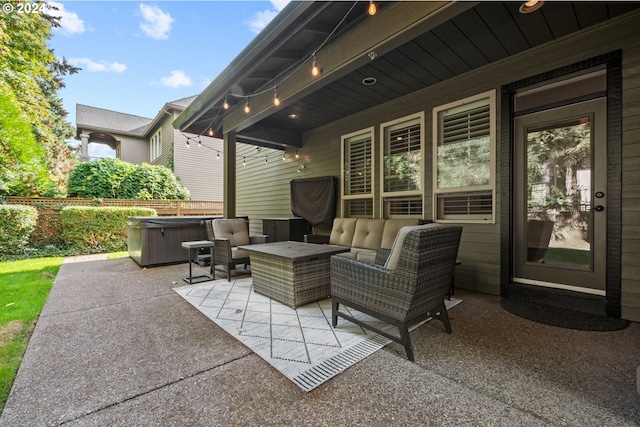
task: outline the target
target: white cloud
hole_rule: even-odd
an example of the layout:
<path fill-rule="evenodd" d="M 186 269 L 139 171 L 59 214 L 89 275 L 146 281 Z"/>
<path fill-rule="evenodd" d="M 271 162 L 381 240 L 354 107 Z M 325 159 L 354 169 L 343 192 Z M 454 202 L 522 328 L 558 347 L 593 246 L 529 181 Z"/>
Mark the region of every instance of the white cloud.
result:
<path fill-rule="evenodd" d="M 165 86 L 173 88 L 177 88 L 183 86 L 191 86 L 192 82 L 190 78 L 182 71 L 178 70 L 173 70 L 170 72 L 170 76 L 161 78 L 160 82 Z"/>
<path fill-rule="evenodd" d="M 160 40 L 168 39 L 172 25 L 175 21 L 169 13 L 165 12 L 156 6 L 141 4 L 139 6 L 139 10 L 143 20 L 140 24 L 141 30 L 149 37 Z"/>
<path fill-rule="evenodd" d="M 273 9 L 261 11 L 256 13 L 253 17 L 245 22 L 251 31 L 257 34 L 263 29 L 264 29 L 269 22 L 291 1 L 289 0 L 271 0 L 271 2 Z"/>
<path fill-rule="evenodd" d="M 84 20 L 80 19 L 77 13 L 66 10 L 63 4 L 53 1 L 49 1 L 47 4 L 56 9 L 49 9 L 47 13 L 52 16 L 60 17 L 59 24 L 60 22 L 60 28 L 54 28 L 53 31 L 58 31 L 65 35 L 70 36 L 76 34 L 81 34 L 85 32 Z"/>
<path fill-rule="evenodd" d="M 86 68 L 87 71 L 92 72 L 109 72 L 122 73 L 127 69 L 127 65 L 116 62 L 112 62 L 110 63 L 106 61 L 95 62 L 89 58 L 85 57 L 80 58 L 70 58 L 68 62 L 75 66 Z"/>

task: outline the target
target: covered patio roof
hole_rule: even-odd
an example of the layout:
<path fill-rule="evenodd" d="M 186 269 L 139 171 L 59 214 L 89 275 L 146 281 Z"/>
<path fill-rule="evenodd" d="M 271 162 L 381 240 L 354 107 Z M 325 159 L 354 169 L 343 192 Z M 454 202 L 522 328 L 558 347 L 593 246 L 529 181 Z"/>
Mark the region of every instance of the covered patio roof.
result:
<path fill-rule="evenodd" d="M 273 148 L 301 147 L 303 133 L 342 118 L 415 92 L 443 81 L 493 63 L 615 17 L 638 7 L 638 3 L 548 2 L 535 12 L 524 14 L 519 11 L 522 2 L 376 2 L 379 11 L 372 17 L 367 12 L 369 2 L 291 2 L 194 101 L 173 123 L 181 131 L 203 134 L 212 129 L 216 135 L 230 131 L 236 133 L 236 141 Z M 314 59 L 321 70 L 317 77 L 310 75 Z M 278 107 L 273 104 L 276 94 L 281 103 Z M 251 108 L 249 114 L 243 110 L 246 104 Z"/>

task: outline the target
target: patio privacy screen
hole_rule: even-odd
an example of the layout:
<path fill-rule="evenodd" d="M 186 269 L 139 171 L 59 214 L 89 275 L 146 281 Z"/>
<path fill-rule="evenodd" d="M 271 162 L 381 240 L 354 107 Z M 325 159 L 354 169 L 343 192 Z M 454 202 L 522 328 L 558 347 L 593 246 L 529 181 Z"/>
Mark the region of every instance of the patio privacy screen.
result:
<path fill-rule="evenodd" d="M 322 177 L 298 179 L 291 180 L 291 210 L 294 215 L 305 219 L 313 226 L 318 226 L 322 225 L 329 229 L 332 227 L 336 209 L 336 189 L 337 181 L 336 177 L 330 176 Z"/>

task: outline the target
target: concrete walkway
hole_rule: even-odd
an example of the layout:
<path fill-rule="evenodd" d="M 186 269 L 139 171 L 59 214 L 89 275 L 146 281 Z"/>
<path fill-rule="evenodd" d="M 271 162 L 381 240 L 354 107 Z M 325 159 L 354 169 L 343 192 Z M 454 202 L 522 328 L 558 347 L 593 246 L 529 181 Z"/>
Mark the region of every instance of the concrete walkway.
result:
<path fill-rule="evenodd" d="M 192 307 L 172 290 L 188 272 L 186 264 L 143 269 L 128 258 L 108 260 L 101 256 L 68 258 L 63 264 L 31 340 L 0 422 L 0 426 L 250 426 L 258 425 L 327 426 L 640 426 L 640 397 L 636 389 L 636 371 L 640 363 L 640 324 L 634 323 L 625 330 L 607 333 L 575 331 L 537 324 L 509 314 L 500 307 L 498 297 L 460 291 L 455 294 L 464 301 L 450 312 L 453 334 L 445 334 L 439 322 L 431 322 L 412 333 L 417 363 L 407 362 L 402 347 L 393 343 L 307 394 Z"/>

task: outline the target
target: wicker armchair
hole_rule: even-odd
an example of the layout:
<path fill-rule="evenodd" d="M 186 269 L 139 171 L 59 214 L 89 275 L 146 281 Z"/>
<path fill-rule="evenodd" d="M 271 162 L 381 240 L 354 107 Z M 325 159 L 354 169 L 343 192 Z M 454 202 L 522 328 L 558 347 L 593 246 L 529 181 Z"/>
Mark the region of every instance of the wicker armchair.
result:
<path fill-rule="evenodd" d="M 231 281 L 231 271 L 238 265 L 250 265 L 250 258 L 248 252 L 237 248 L 237 246 L 261 243 L 266 243 L 267 236 L 263 235 L 255 236 L 249 236 L 249 228 L 248 221 L 243 219 L 216 219 L 212 221 L 212 229 L 214 237 L 214 264 L 223 266 L 227 275 L 228 280 Z"/>
<path fill-rule="evenodd" d="M 408 328 L 432 316 L 443 322 L 447 332 L 451 334 L 451 328 L 444 300 L 447 296 L 452 279 L 462 228 L 457 226 L 445 226 L 438 224 L 427 225 L 403 227 L 398 234 L 388 257 L 384 265 L 372 264 L 337 256 L 331 257 L 331 277 L 332 323 L 336 328 L 338 316 L 348 320 L 404 345 L 409 361 L 415 361 Z M 340 303 L 397 327 L 399 331 L 399 336 L 384 331 L 356 319 L 343 311 L 339 311 Z"/>

